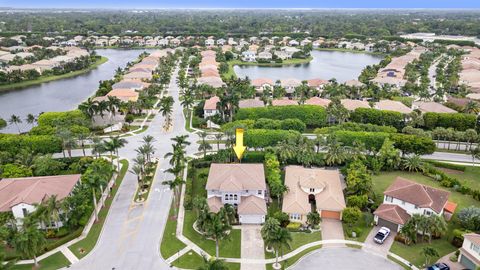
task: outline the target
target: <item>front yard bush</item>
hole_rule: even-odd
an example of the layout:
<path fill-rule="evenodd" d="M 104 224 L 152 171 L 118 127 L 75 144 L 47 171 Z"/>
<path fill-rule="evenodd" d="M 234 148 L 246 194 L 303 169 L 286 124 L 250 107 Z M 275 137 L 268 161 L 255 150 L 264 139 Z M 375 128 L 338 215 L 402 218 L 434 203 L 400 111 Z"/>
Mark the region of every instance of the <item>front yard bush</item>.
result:
<path fill-rule="evenodd" d="M 297 106 L 292 104 L 291 106 L 277 106 L 279 107 L 272 106 L 257 108 L 244 108 L 239 110 L 235 116 L 235 120 L 244 120 L 246 119 L 257 120 L 261 118 L 275 119 L 277 120 L 294 119 L 298 119 L 305 123 L 307 127 L 311 128 L 322 127 L 326 126 L 326 111 L 322 106 L 304 105 Z"/>
<path fill-rule="evenodd" d="M 451 113 L 435 113 L 429 112 L 424 114 L 423 118 L 424 120 L 424 125 L 426 129 L 432 130 L 438 127 L 449 128 L 453 128 L 459 131 L 464 131 L 468 129 L 475 129 L 477 116 L 473 114 Z"/>
<path fill-rule="evenodd" d="M 398 130 L 400 130 L 405 126 L 404 115 L 398 112 L 390 111 L 384 111 L 371 108 L 358 108 L 351 113 L 350 117 L 351 121 L 359 123 L 379 125 L 382 126 L 390 126 L 394 127 Z"/>

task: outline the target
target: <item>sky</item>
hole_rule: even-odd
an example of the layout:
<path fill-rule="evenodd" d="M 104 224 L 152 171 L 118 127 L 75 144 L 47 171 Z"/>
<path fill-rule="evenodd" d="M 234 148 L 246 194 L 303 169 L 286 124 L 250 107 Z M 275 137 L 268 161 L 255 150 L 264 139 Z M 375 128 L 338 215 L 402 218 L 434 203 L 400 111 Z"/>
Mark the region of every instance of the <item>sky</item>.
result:
<path fill-rule="evenodd" d="M 0 0 L 0 7 L 27 8 L 94 8 L 127 9 L 168 8 L 437 8 L 450 9 L 454 8 L 465 9 L 476 9 L 480 8 L 480 0 L 379 0 L 235 0 L 225 0 L 221 1 L 217 0 L 115 0 L 73 0 L 68 1 L 64 0 Z"/>

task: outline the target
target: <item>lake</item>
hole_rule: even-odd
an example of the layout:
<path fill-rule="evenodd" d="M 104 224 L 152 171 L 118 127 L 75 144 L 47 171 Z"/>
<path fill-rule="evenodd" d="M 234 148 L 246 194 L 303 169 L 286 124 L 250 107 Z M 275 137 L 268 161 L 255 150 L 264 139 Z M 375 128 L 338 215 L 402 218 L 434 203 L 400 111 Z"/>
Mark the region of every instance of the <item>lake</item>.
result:
<path fill-rule="evenodd" d="M 303 64 L 274 67 L 250 66 L 234 66 L 234 70 L 238 77 L 244 78 L 248 76 L 250 79 L 263 78 L 269 78 L 275 81 L 280 79 L 293 78 L 303 80 L 318 78 L 328 80 L 334 78 L 341 83 L 353 79 L 358 79 L 358 77 L 365 66 L 379 63 L 383 58 L 382 56 L 363 53 L 357 53 L 337 51 L 325 51 L 313 50 L 311 53 L 314 59 L 311 62 Z"/>
<path fill-rule="evenodd" d="M 25 122 L 26 115 L 30 113 L 37 115 L 42 112 L 55 111 L 65 111 L 74 109 L 82 102 L 92 95 L 98 89 L 99 81 L 111 79 L 114 75 L 117 67 L 125 67 L 128 62 L 135 60 L 142 51 L 154 51 L 152 50 L 130 50 L 108 49 L 97 49 L 97 54 L 108 58 L 108 61 L 97 68 L 84 74 L 74 77 L 49 82 L 16 90 L 0 92 L 0 116 L 8 121 L 12 114 L 20 116 L 23 122 L 20 126 L 22 131 L 26 131 L 30 129 L 30 125 Z M 0 131 L 4 133 L 18 133 L 15 126 L 10 125 Z"/>

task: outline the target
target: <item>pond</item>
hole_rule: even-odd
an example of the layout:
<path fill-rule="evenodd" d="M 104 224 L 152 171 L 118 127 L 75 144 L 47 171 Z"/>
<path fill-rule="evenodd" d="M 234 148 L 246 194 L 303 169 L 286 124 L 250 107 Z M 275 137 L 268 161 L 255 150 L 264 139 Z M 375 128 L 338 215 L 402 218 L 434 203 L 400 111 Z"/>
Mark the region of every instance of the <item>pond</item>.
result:
<path fill-rule="evenodd" d="M 74 77 L 49 82 L 16 90 L 0 92 L 0 117 L 8 120 L 12 114 L 19 116 L 23 122 L 19 125 L 22 132 L 28 130 L 32 127 L 25 122 L 26 115 L 30 113 L 36 115 L 42 112 L 55 111 L 65 111 L 74 109 L 96 91 L 100 80 L 104 80 L 111 79 L 114 75 L 117 67 L 125 67 L 127 63 L 136 59 L 143 50 L 98 49 L 97 53 L 102 56 L 107 57 L 108 61 L 97 68 L 84 74 Z M 15 126 L 10 125 L 0 131 L 4 133 L 14 133 L 18 132 Z"/>
<path fill-rule="evenodd" d="M 306 80 L 316 78 L 327 80 L 334 78 L 341 83 L 353 79 L 358 79 L 358 77 L 365 66 L 379 63 L 382 59 L 382 56 L 364 53 L 360 53 L 336 51 L 323 51 L 316 50 L 312 51 L 313 61 L 303 64 L 274 67 L 250 66 L 234 66 L 234 70 L 238 77 L 245 78 L 247 75 L 250 79 L 263 78 L 267 78 L 277 80 L 289 78 L 293 78 L 301 80 Z"/>

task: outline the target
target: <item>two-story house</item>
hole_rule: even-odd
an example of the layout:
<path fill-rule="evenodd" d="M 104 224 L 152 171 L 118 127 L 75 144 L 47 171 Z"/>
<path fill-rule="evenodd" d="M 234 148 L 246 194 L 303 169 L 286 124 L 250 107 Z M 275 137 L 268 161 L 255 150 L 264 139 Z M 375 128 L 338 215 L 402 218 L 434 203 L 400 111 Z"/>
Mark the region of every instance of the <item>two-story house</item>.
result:
<path fill-rule="evenodd" d="M 388 187 L 384 193 L 384 199 L 382 204 L 378 207 L 374 213 L 374 221 L 376 225 L 387 227 L 396 232 L 400 231 L 401 227 L 410 219 L 413 214 L 428 215 L 443 215 L 450 193 L 447 191 L 442 190 L 419 184 L 401 177 L 397 177 L 393 183 Z"/>
<path fill-rule="evenodd" d="M 210 117 L 215 115 L 218 114 L 218 110 L 217 105 L 220 101 L 220 98 L 217 96 L 213 96 L 205 101 L 203 109 L 204 111 L 204 118 Z"/>
<path fill-rule="evenodd" d="M 464 241 L 462 246 L 460 249 L 460 254 L 458 258 L 458 262 L 459 262 L 467 269 L 478 269 L 480 266 L 480 234 L 473 233 L 469 233 L 464 235 Z"/>
<path fill-rule="evenodd" d="M 34 177 L 14 178 L 4 179 L 0 180 L 0 212 L 9 212 L 11 211 L 16 221 L 17 225 L 23 224 L 23 219 L 28 215 L 36 210 L 38 204 L 39 204 L 53 196 L 59 201 L 63 200 L 70 195 L 77 184 L 80 180 L 81 176 L 79 173 L 74 175 L 68 175 L 48 176 Z M 51 224 L 40 224 L 40 228 L 58 228 L 63 226 L 62 220 Z"/>
<path fill-rule="evenodd" d="M 223 205 L 230 204 L 236 208 L 239 218 L 239 222 L 243 224 L 260 224 L 265 222 L 265 215 L 267 214 L 266 201 L 266 187 L 264 169 L 263 164 L 224 164 L 212 163 L 210 168 L 206 186 L 207 194 L 207 201 L 211 212 L 218 212 Z"/>

